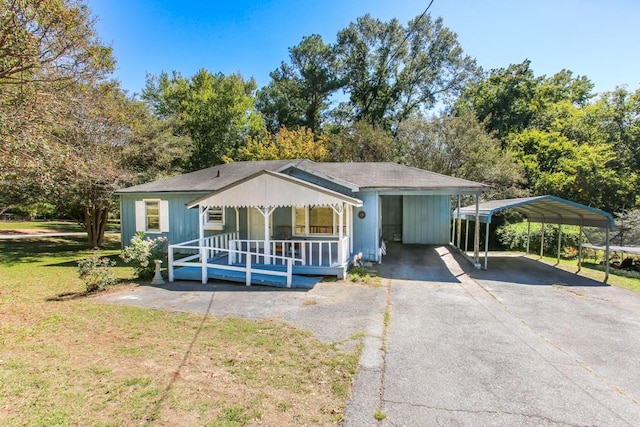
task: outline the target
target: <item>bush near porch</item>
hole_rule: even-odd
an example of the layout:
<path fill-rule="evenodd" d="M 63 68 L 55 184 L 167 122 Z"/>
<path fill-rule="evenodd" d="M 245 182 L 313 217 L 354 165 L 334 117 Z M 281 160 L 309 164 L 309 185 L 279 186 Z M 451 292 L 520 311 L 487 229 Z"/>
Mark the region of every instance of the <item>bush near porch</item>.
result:
<path fill-rule="evenodd" d="M 178 313 L 99 303 L 91 298 L 70 298 L 86 290 L 77 273 L 77 261 L 91 255 L 83 238 L 49 238 L 0 242 L 0 342 L 0 425 L 132 425 L 136 424 L 189 425 L 338 425 L 357 365 L 358 352 L 346 353 L 337 350 L 336 346 L 320 343 L 311 334 L 274 320 L 256 321 Z M 119 239 L 109 236 L 107 249 L 101 254 L 119 262 L 115 268 L 121 287 L 134 286 L 132 270 L 119 261 Z"/>

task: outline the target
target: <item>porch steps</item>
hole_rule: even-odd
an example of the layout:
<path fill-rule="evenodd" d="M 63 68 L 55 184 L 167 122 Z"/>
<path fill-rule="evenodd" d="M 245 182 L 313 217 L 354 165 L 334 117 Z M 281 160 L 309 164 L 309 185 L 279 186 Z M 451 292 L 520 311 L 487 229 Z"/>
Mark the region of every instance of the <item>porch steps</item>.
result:
<path fill-rule="evenodd" d="M 239 282 L 244 284 L 246 281 L 246 273 L 244 272 L 225 270 L 212 267 L 208 267 L 207 275 L 209 279 L 215 279 L 225 281 Z M 256 285 L 269 286 L 281 288 L 286 288 L 286 277 L 282 276 L 276 276 L 254 272 L 251 276 L 251 281 L 252 285 Z M 202 272 L 200 267 L 179 267 L 174 270 L 174 276 L 175 280 L 185 280 L 200 281 Z M 323 278 L 295 275 L 293 275 L 291 288 L 302 289 L 311 289 Z M 274 269 L 278 266 L 254 265 L 255 268 L 266 269 Z"/>

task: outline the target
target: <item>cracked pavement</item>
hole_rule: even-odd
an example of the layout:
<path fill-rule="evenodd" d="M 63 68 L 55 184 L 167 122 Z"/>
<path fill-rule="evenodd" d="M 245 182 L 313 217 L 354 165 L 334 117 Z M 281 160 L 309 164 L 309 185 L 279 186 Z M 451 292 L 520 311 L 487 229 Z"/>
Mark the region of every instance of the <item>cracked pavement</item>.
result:
<path fill-rule="evenodd" d="M 376 354 L 374 346 L 355 380 L 353 400 L 347 406 L 345 426 L 531 426 L 640 425 L 640 295 L 574 275 L 521 256 L 491 257 L 488 271 L 474 270 L 447 248 L 393 245 L 378 272 L 389 282 L 391 320 L 386 335 L 386 348 L 381 345 L 385 337 L 380 337 Z M 387 418 L 376 422 L 374 414 L 377 409 Z"/>

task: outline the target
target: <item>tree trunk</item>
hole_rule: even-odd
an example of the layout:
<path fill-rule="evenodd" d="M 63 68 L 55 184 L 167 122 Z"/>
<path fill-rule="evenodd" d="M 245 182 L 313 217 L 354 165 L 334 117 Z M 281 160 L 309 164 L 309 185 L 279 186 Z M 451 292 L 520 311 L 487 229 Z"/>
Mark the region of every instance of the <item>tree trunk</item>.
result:
<path fill-rule="evenodd" d="M 96 249 L 103 246 L 104 239 L 104 235 L 108 218 L 109 209 L 107 207 L 98 206 L 84 207 L 85 228 L 87 233 L 89 247 Z"/>

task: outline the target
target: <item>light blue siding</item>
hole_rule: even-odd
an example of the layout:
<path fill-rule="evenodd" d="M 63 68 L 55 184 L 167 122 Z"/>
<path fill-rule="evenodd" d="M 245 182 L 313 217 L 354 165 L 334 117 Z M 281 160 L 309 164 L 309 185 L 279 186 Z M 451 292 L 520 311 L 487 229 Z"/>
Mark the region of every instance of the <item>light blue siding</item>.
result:
<path fill-rule="evenodd" d="M 403 195 L 402 242 L 408 244 L 448 244 L 449 240 L 450 224 L 450 196 L 431 196 L 425 195 L 417 196 Z"/>
<path fill-rule="evenodd" d="M 208 193 L 146 193 L 144 194 L 131 194 L 121 195 L 121 220 L 122 246 L 128 245 L 131 238 L 136 232 L 136 221 L 135 202 L 146 199 L 158 199 L 168 201 L 169 209 L 168 219 L 169 223 L 169 231 L 165 233 L 151 233 L 147 235 L 152 238 L 163 236 L 168 238 L 170 243 L 179 243 L 198 238 L 199 231 L 198 224 L 198 208 L 187 209 L 186 204 Z M 235 213 L 232 209 L 231 212 L 227 212 L 227 218 L 232 220 L 235 230 Z"/>
<path fill-rule="evenodd" d="M 354 208 L 353 228 L 354 242 L 354 253 L 362 252 L 364 260 L 379 261 L 379 252 L 380 220 L 380 198 L 377 192 L 360 192 L 355 196 L 364 202 L 362 208 Z M 365 212 L 365 218 L 359 218 L 359 212 Z"/>

